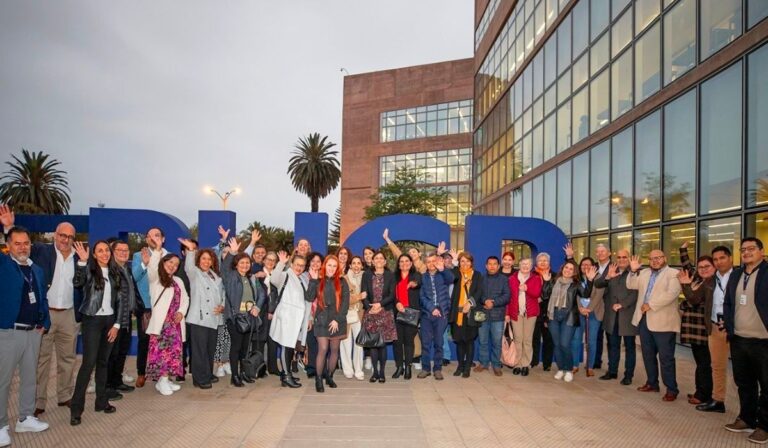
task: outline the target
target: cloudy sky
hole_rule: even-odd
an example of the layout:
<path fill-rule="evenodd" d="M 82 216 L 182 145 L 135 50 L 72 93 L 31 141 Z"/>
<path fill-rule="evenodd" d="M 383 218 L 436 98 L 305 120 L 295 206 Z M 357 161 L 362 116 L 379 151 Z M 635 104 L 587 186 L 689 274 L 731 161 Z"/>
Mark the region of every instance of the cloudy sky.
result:
<path fill-rule="evenodd" d="M 244 193 L 230 200 L 230 208 L 238 213 L 239 225 L 258 219 L 265 224 L 292 227 L 294 210 L 309 211 L 309 199 L 293 191 L 286 172 L 290 152 L 298 137 L 317 130 L 341 146 L 343 76 L 340 66 L 353 74 L 472 56 L 473 2 L 469 0 L 314 0 L 195 2 L 167 1 L 0 1 L 0 161 L 4 162 L 23 148 L 51 153 L 69 174 L 72 199 L 71 213 L 84 213 L 101 201 L 109 207 L 154 209 L 171 213 L 190 225 L 197 221 L 197 210 L 219 208 L 219 200 L 202 193 L 205 183 L 222 191 L 238 185 Z M 331 216 L 340 198 L 339 189 L 319 204 Z"/>

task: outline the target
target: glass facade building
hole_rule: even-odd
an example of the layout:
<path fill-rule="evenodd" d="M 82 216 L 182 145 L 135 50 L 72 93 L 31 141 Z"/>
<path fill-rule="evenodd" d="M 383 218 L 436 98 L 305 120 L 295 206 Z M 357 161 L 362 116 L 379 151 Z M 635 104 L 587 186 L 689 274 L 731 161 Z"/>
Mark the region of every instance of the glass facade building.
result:
<path fill-rule="evenodd" d="M 646 256 L 651 249 L 662 248 L 677 263 L 677 248 L 686 240 L 701 255 L 720 243 L 732 248 L 738 261 L 739 238 L 754 234 L 768 242 L 768 131 L 763 123 L 768 123 L 768 59 L 768 2 L 747 0 L 519 0 L 495 13 L 507 15 L 501 30 L 489 30 L 484 39 L 493 39 L 486 54 L 475 54 L 480 67 L 475 76 L 473 200 L 474 214 L 539 217 L 557 224 L 572 240 L 578 257 L 593 253 L 599 242 Z M 526 249 L 509 243 L 520 254 Z"/>
<path fill-rule="evenodd" d="M 470 133 L 472 129 L 472 99 L 436 104 L 384 112 L 381 113 L 381 142 L 387 142 L 466 133 Z"/>

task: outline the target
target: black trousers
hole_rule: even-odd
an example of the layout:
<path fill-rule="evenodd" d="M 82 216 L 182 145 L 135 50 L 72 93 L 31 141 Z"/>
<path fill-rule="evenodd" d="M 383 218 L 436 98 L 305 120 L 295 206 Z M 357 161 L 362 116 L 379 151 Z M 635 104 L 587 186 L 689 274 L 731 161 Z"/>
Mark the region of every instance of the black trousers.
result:
<path fill-rule="evenodd" d="M 182 347 L 182 365 L 183 375 L 185 375 L 192 369 L 190 369 L 192 353 L 190 342 L 190 338 L 188 336 Z M 189 335 L 191 330 L 191 324 L 185 322 L 186 328 L 186 334 Z"/>
<path fill-rule="evenodd" d="M 538 365 L 540 359 L 544 368 L 550 368 L 552 363 L 554 354 L 554 344 L 548 328 L 544 324 L 547 319 L 545 315 L 540 314 L 537 318 L 534 328 L 533 339 L 532 366 Z"/>
<path fill-rule="evenodd" d="M 194 382 L 198 384 L 210 384 L 213 374 L 212 368 L 216 347 L 218 333 L 217 328 L 210 328 L 193 324 L 188 324 L 189 332 L 187 338 L 190 350 L 190 370 Z"/>
<path fill-rule="evenodd" d="M 478 328 L 468 326 L 465 321 L 464 325 L 459 326 L 454 323 L 452 324 L 451 329 L 452 334 L 457 347 L 457 352 L 458 368 L 467 371 L 471 369 L 474 358 L 474 344 L 478 334 Z"/>
<path fill-rule="evenodd" d="M 399 322 L 396 322 L 397 340 L 393 341 L 393 350 L 396 367 L 410 366 L 412 364 L 415 347 L 414 341 L 415 337 L 418 332 L 418 328 L 410 325 Z"/>
<path fill-rule="evenodd" d="M 618 375 L 619 366 L 622 340 L 625 348 L 625 363 L 624 378 L 632 380 L 636 364 L 636 344 L 634 335 L 626 336 L 621 336 L 619 330 L 619 320 L 617 315 L 612 333 L 605 333 L 608 340 L 608 374 Z"/>
<path fill-rule="evenodd" d="M 108 342 L 107 334 L 114 324 L 114 315 L 104 316 L 89 316 L 83 315 L 81 323 L 81 330 L 83 350 L 82 363 L 78 372 L 70 408 L 72 416 L 79 417 L 84 411 L 86 392 L 91 375 L 95 367 L 96 403 L 95 401 L 95 410 L 102 410 L 109 404 L 106 391 L 107 375 L 107 369 L 112 343 Z"/>
<path fill-rule="evenodd" d="M 229 353 L 230 364 L 233 376 L 239 375 L 240 370 L 239 368 L 240 360 L 244 358 L 247 354 L 249 338 L 250 333 L 246 334 L 239 332 L 233 322 L 227 322 L 227 327 L 229 331 L 231 340 L 230 352 Z M 215 349 L 215 342 L 214 344 L 214 351 Z"/>
<path fill-rule="evenodd" d="M 316 372 L 315 360 L 317 356 L 318 350 L 318 343 L 313 331 L 309 330 L 307 333 L 306 342 L 306 349 L 308 352 L 307 358 L 307 362 L 305 368 L 306 373 L 310 374 Z"/>
<path fill-rule="evenodd" d="M 768 339 L 744 338 L 735 335 L 730 338 L 730 344 L 734 381 L 737 386 L 740 404 L 739 418 L 750 426 L 768 431 Z"/>
<path fill-rule="evenodd" d="M 275 375 L 279 373 L 279 369 L 278 364 L 277 355 L 279 344 L 274 341 L 270 338 L 268 338 L 267 343 L 267 370 L 269 374 Z"/>
<path fill-rule="evenodd" d="M 592 367 L 597 369 L 598 368 L 602 368 L 602 360 L 604 345 L 607 341 L 607 337 L 605 337 L 605 330 L 603 326 L 603 322 L 600 320 L 599 331 L 598 329 L 595 357 L 595 361 Z"/>
<path fill-rule="evenodd" d="M 145 310 L 141 311 L 137 310 L 136 312 L 138 344 L 137 351 L 137 373 L 142 376 L 145 375 L 147 362 L 149 341 L 149 335 L 146 334 L 146 328 L 143 328 L 142 323 L 143 314 L 151 311 Z"/>
<path fill-rule="evenodd" d="M 693 356 L 696 364 L 695 375 L 695 384 L 696 390 L 694 396 L 701 401 L 708 402 L 712 400 L 713 382 L 711 363 L 711 357 L 708 345 L 706 342 L 702 344 L 692 344 L 691 347 Z"/>
<path fill-rule="evenodd" d="M 125 328 L 120 328 L 117 338 L 113 345 L 108 362 L 108 368 L 107 387 L 113 389 L 123 384 L 122 377 L 128 352 L 129 352 L 131 343 L 131 325 Z"/>

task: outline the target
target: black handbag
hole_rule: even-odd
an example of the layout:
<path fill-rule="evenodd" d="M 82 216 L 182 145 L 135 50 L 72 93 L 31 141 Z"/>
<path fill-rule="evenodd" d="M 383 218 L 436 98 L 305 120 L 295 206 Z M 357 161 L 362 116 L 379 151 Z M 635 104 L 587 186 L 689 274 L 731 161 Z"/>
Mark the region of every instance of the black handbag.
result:
<path fill-rule="evenodd" d="M 467 324 L 468 326 L 479 327 L 487 320 L 487 313 L 484 309 L 480 308 L 472 309 L 467 313 L 468 319 Z M 465 290 L 467 295 L 467 299 L 469 302 L 473 302 L 478 306 L 479 306 L 478 302 L 471 296 L 470 297 L 468 289 L 465 284 Z"/>
<path fill-rule="evenodd" d="M 234 323 L 235 327 L 239 333 L 247 333 L 255 331 L 261 324 L 261 320 L 259 316 L 253 316 L 248 312 L 236 314 L 234 318 Z"/>
<path fill-rule="evenodd" d="M 254 327 L 252 327 L 249 333 L 247 355 L 240 361 L 240 365 L 242 374 L 252 379 L 256 379 L 261 371 L 266 368 L 264 356 L 260 351 L 256 350 L 252 351 L 253 339 L 253 333 Z"/>
<path fill-rule="evenodd" d="M 405 307 L 403 311 L 398 313 L 395 321 L 405 324 L 416 327 L 419 325 L 420 311 L 409 307 Z"/>
<path fill-rule="evenodd" d="M 376 348 L 383 347 L 385 344 L 381 336 L 381 332 L 370 332 L 363 328 L 359 333 L 355 341 L 357 345 L 358 345 L 364 348 Z"/>

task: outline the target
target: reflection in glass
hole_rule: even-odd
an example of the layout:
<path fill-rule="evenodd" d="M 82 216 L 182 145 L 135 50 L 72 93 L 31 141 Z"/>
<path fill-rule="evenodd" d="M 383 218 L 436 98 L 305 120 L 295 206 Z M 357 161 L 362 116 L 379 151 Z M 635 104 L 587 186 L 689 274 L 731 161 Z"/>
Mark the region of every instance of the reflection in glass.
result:
<path fill-rule="evenodd" d="M 640 225 L 658 222 L 660 217 L 660 112 L 656 111 L 636 124 L 635 189 L 635 224 Z"/>
<path fill-rule="evenodd" d="M 648 257 L 651 251 L 661 248 L 660 241 L 660 231 L 658 227 L 654 227 L 652 228 L 634 230 L 634 248 L 633 255 L 639 255 L 643 264 L 648 266 Z"/>
<path fill-rule="evenodd" d="M 522 189 L 518 188 L 513 191 L 511 199 L 512 203 L 512 207 L 513 215 L 519 217 L 523 216 L 522 197 Z"/>
<path fill-rule="evenodd" d="M 700 2 L 701 26 L 701 60 L 704 60 L 735 39 L 741 34 L 742 28 L 742 0 L 719 0 Z"/>
<path fill-rule="evenodd" d="M 557 110 L 557 125 L 558 129 L 557 146 L 557 152 L 558 154 L 568 149 L 571 145 L 571 111 L 570 102 L 566 102 Z"/>
<path fill-rule="evenodd" d="M 727 218 L 705 221 L 701 221 L 699 225 L 699 232 L 700 254 L 710 254 L 712 249 L 717 246 L 723 245 L 731 249 L 734 259 L 734 264 L 738 265 L 740 261 L 740 241 L 742 237 L 741 230 L 741 216 L 737 216 Z"/>
<path fill-rule="evenodd" d="M 612 27 L 612 35 L 611 39 L 612 49 L 612 57 L 614 57 L 631 42 L 633 36 L 632 31 L 632 8 L 630 7 L 616 23 Z"/>
<path fill-rule="evenodd" d="M 690 92 L 670 103 L 664 107 L 664 175 L 663 179 L 664 201 L 664 220 L 672 220 L 695 216 L 695 201 L 696 181 L 695 177 L 696 157 L 696 90 Z"/>
<path fill-rule="evenodd" d="M 557 173 L 555 169 L 553 169 L 544 174 L 544 199 L 543 203 L 544 207 L 544 213 L 543 218 L 548 221 L 556 224 L 557 206 Z"/>
<path fill-rule="evenodd" d="M 758 23 L 767 17 L 768 17 L 768 1 L 764 0 L 748 0 L 747 8 L 748 14 L 748 27 L 751 28 Z"/>
<path fill-rule="evenodd" d="M 683 243 L 688 242 L 688 252 L 691 262 L 695 264 L 696 254 L 696 239 L 695 222 L 669 226 L 665 226 L 663 232 L 663 249 L 667 257 L 668 264 L 675 266 L 681 266 L 679 248 Z"/>
<path fill-rule="evenodd" d="M 633 89 L 632 78 L 632 49 L 630 48 L 617 60 L 611 65 L 611 79 L 612 119 L 614 120 L 632 108 L 632 104 Z"/>
<path fill-rule="evenodd" d="M 526 182 L 523 186 L 522 191 L 523 189 L 523 217 L 531 217 L 533 208 L 532 205 L 532 186 L 531 182 Z"/>
<path fill-rule="evenodd" d="M 742 129 L 741 113 L 742 105 L 742 71 L 740 61 L 701 85 L 701 116 L 700 129 L 701 135 L 700 144 L 701 152 L 700 159 L 701 181 L 701 214 L 714 213 L 741 208 L 741 151 Z"/>
<path fill-rule="evenodd" d="M 762 213 L 751 214 L 746 217 L 746 235 L 755 237 L 761 240 L 765 245 L 768 240 L 768 212 L 760 212 Z"/>
<path fill-rule="evenodd" d="M 635 7 L 635 33 L 638 34 L 648 26 L 658 15 L 660 11 L 660 0 L 636 0 Z"/>
<path fill-rule="evenodd" d="M 609 99 L 610 90 L 609 75 L 609 70 L 605 70 L 596 78 L 591 81 L 590 86 L 590 109 L 591 113 L 590 128 L 592 133 L 603 127 L 610 122 Z"/>
<path fill-rule="evenodd" d="M 543 201 L 544 195 L 543 178 L 542 176 L 538 176 L 532 180 L 532 212 L 531 216 L 535 218 L 543 218 Z"/>
<path fill-rule="evenodd" d="M 571 242 L 573 246 L 574 255 L 574 259 L 578 261 L 587 256 L 589 256 L 588 247 L 588 239 L 585 235 L 585 237 L 572 238 Z"/>
<path fill-rule="evenodd" d="M 558 184 L 557 197 L 557 226 L 566 234 L 571 234 L 571 161 L 567 161 L 557 167 Z"/>
<path fill-rule="evenodd" d="M 593 77 L 609 60 L 610 58 L 609 34 L 607 32 L 600 40 L 594 43 L 590 49 L 591 60 L 590 63 L 590 72 Z"/>
<path fill-rule="evenodd" d="M 631 256 L 632 252 L 632 232 L 630 231 L 625 232 L 613 233 L 611 236 L 611 242 L 610 246 L 612 254 L 615 257 L 618 251 L 623 249 L 628 251 Z"/>
<path fill-rule="evenodd" d="M 612 138 L 611 177 L 611 226 L 613 229 L 631 226 L 632 222 L 633 200 L 632 170 L 633 164 L 632 141 L 632 127 L 629 127 Z"/>
<path fill-rule="evenodd" d="M 544 161 L 548 160 L 556 155 L 557 151 L 556 140 L 557 136 L 556 117 L 554 113 L 545 120 L 544 127 Z"/>
<path fill-rule="evenodd" d="M 768 75 L 768 46 L 765 45 L 749 56 L 748 67 L 747 116 L 747 206 L 759 206 L 768 204 L 768 125 Z"/>
<path fill-rule="evenodd" d="M 635 104 L 638 104 L 660 89 L 660 23 L 658 23 L 650 29 L 639 39 L 635 42 Z"/>
<path fill-rule="evenodd" d="M 585 152 L 573 159 L 573 184 L 572 203 L 573 205 L 572 212 L 573 217 L 572 228 L 572 234 L 586 233 L 588 229 L 589 201 L 589 187 L 590 183 L 589 168 L 589 153 Z"/>
<path fill-rule="evenodd" d="M 577 143 L 589 134 L 589 117 L 588 112 L 589 102 L 589 89 L 584 87 L 581 91 L 574 95 L 572 102 L 573 114 L 572 132 L 573 138 L 573 143 Z"/>
<path fill-rule="evenodd" d="M 590 159 L 592 176 L 590 178 L 590 231 L 600 231 L 608 229 L 610 217 L 609 212 L 610 197 L 609 186 L 609 178 L 606 174 L 610 172 L 610 148 L 609 141 L 605 141 L 590 150 L 591 154 Z"/>
<path fill-rule="evenodd" d="M 696 0 L 680 0 L 671 10 L 664 15 L 664 85 L 668 84 L 681 76 L 694 66 L 696 62 Z"/>
<path fill-rule="evenodd" d="M 577 89 L 583 85 L 587 81 L 589 77 L 589 56 L 586 52 L 579 60 L 574 63 L 572 71 L 573 75 L 573 88 Z"/>
<path fill-rule="evenodd" d="M 593 40 L 607 27 L 610 20 L 609 9 L 610 4 L 609 0 L 591 0 L 590 3 L 591 6 L 590 11 L 590 20 L 591 40 Z"/>
<path fill-rule="evenodd" d="M 563 73 L 569 66 L 571 62 L 571 18 L 570 13 L 561 23 L 558 27 L 557 33 L 558 49 L 558 73 Z"/>
<path fill-rule="evenodd" d="M 595 255 L 597 247 L 600 244 L 610 248 L 610 236 L 606 233 L 602 234 L 591 235 L 589 238 L 589 253 L 593 258 L 597 257 Z"/>
<path fill-rule="evenodd" d="M 534 168 L 542 164 L 543 160 L 543 125 L 539 125 L 532 131 L 533 137 L 533 148 L 532 167 Z"/>

